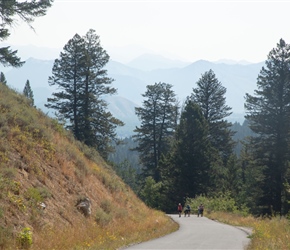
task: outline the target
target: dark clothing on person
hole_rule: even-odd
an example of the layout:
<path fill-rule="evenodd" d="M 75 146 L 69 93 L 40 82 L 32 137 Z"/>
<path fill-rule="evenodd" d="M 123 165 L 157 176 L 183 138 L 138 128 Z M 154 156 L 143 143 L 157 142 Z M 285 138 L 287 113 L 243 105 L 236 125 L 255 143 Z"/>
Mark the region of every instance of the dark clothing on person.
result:
<path fill-rule="evenodd" d="M 178 205 L 178 209 L 179 217 L 181 217 L 182 210 L 182 206 L 180 202 Z"/>
<path fill-rule="evenodd" d="M 191 209 L 189 205 L 188 204 L 185 208 L 184 212 L 185 214 L 184 213 L 185 218 L 187 214 L 189 218 Z"/>
<path fill-rule="evenodd" d="M 200 206 L 198 208 L 198 218 L 199 216 L 200 214 L 202 218 L 203 216 L 204 207 L 201 203 Z"/>

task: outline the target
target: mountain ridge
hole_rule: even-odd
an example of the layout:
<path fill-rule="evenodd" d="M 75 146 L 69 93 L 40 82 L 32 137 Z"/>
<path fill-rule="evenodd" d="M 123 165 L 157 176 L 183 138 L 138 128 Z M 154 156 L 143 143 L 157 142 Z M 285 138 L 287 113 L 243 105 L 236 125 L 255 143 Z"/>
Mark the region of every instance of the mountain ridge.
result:
<path fill-rule="evenodd" d="M 168 60 L 164 68 L 156 68 L 149 71 L 145 69 L 143 70 L 135 67 L 132 60 L 129 65 L 110 60 L 106 67 L 108 72 L 108 76 L 114 79 L 112 86 L 117 89 L 117 94 L 109 98 L 109 109 L 114 116 L 124 121 L 126 125 L 117 133 L 122 137 L 133 134 L 132 128 L 138 125 L 137 118 L 134 114 L 134 107 L 142 106 L 142 95 L 146 90 L 146 86 L 161 82 L 172 84 L 178 100 L 182 103 L 190 95 L 195 84 L 202 74 L 211 69 L 213 70 L 217 78 L 227 90 L 226 97 L 226 102 L 228 106 L 232 107 L 233 116 L 229 117 L 229 121 L 242 123 L 244 120 L 244 97 L 246 93 L 252 94 L 256 86 L 256 78 L 264 63 L 242 64 L 230 64 L 211 62 L 204 60 L 199 60 L 195 62 L 186 64 L 184 67 L 169 67 L 171 60 Z M 47 100 L 56 89 L 48 85 L 48 78 L 51 74 L 53 64 L 55 60 L 45 60 L 29 58 L 21 69 L 11 69 L 5 73 L 6 78 L 9 85 L 21 92 L 25 85 L 26 80 L 29 80 L 34 94 L 35 102 L 36 106 L 43 110 L 45 113 L 52 114 L 53 110 L 47 110 L 44 106 Z M 120 105 L 120 100 L 113 101 L 112 99 L 122 97 L 124 102 L 130 102 L 130 105 L 121 105 L 125 109 L 120 112 L 120 108 L 113 105 Z"/>

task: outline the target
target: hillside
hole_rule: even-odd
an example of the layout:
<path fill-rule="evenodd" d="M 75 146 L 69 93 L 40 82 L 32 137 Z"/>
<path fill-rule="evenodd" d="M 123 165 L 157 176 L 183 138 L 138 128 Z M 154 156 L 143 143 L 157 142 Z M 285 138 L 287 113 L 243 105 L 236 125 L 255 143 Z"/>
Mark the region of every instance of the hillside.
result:
<path fill-rule="evenodd" d="M 12 249 L 27 248 L 31 245 L 30 249 L 60 249 L 115 249 L 136 242 L 160 236 L 176 230 L 178 226 L 160 211 L 152 210 L 145 206 L 100 157 L 96 151 L 85 146 L 76 140 L 55 121 L 46 116 L 43 112 L 30 106 L 24 97 L 0 83 L 0 219 L 0 249 Z M 77 206 L 80 202 L 85 202 L 87 198 L 91 202 L 91 213 L 86 216 Z"/>

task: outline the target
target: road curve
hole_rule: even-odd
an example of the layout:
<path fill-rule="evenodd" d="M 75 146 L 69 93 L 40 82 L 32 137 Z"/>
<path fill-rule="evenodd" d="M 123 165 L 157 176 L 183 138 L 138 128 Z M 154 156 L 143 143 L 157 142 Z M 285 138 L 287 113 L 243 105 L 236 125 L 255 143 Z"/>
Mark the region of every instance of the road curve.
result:
<path fill-rule="evenodd" d="M 228 225 L 211 220 L 205 217 L 197 217 L 196 215 L 192 215 L 189 217 L 178 217 L 178 215 L 168 215 L 174 220 L 179 223 L 180 227 L 178 231 L 160 238 L 128 247 L 123 249 L 130 250 L 149 249 L 162 250 L 166 249 L 167 250 L 173 249 L 178 250 L 184 249 L 223 250 L 244 250 L 250 242 L 250 240 L 246 231 L 239 228 Z"/>

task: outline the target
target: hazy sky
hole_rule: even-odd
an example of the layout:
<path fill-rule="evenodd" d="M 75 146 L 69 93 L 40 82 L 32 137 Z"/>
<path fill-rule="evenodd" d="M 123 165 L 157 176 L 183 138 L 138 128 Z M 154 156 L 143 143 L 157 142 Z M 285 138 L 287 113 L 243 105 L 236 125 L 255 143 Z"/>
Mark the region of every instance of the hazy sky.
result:
<path fill-rule="evenodd" d="M 267 59 L 268 52 L 274 48 L 281 38 L 290 44 L 290 1 L 257 1 L 253 0 L 211 1 L 189 1 L 137 0 L 127 1 L 117 0 L 113 1 L 107 0 L 54 0 L 53 6 L 49 9 L 46 16 L 37 18 L 33 24 L 35 33 L 25 24 L 21 22 L 11 30 L 11 36 L 6 42 L 15 45 L 34 45 L 61 49 L 75 34 L 84 35 L 90 29 L 94 29 L 100 37 L 102 47 L 107 50 L 112 59 L 129 60 L 133 57 L 146 52 L 160 54 L 172 59 L 179 59 L 191 62 L 202 59 L 212 61 L 221 59 L 244 60 L 252 62 L 260 62 Z"/>

